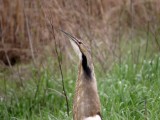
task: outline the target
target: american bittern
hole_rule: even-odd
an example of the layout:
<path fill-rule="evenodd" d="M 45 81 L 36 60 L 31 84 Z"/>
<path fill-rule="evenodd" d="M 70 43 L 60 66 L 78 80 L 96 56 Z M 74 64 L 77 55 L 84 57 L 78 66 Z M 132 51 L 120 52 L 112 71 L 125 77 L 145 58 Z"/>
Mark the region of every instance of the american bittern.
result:
<path fill-rule="evenodd" d="M 100 113 L 100 102 L 98 93 L 97 88 L 97 84 L 95 76 L 93 63 L 92 61 L 90 52 L 87 46 L 80 40 L 76 38 L 62 30 L 59 31 L 61 31 L 67 35 L 70 39 L 70 41 L 75 51 L 78 55 L 80 60 L 78 76 L 78 80 L 76 82 L 76 89 L 74 98 L 73 109 L 73 119 L 76 120 L 100 120 L 102 119 Z"/>

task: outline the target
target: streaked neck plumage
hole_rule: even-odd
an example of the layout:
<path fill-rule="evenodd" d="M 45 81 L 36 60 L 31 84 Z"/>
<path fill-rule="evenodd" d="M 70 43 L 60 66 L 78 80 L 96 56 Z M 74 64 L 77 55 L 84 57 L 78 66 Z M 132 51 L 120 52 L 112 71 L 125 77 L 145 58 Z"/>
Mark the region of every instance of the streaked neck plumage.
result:
<path fill-rule="evenodd" d="M 94 67 L 92 62 L 91 55 L 86 45 L 80 40 L 76 38 L 62 30 L 59 30 L 62 32 L 70 38 L 70 41 L 75 51 L 79 57 L 80 61 L 78 74 L 78 78 L 76 82 L 76 87 L 74 99 L 73 108 L 73 120 L 101 120 L 100 109 L 100 102 L 97 88 L 97 84 L 94 71 Z"/>
<path fill-rule="evenodd" d="M 94 68 L 92 62 L 89 67 L 86 56 L 83 56 L 82 54 L 82 58 L 80 63 L 79 68 L 78 78 L 76 82 L 76 88 L 74 100 L 73 109 L 73 116 L 74 120 L 101 120 L 100 117 L 100 103 L 98 94 L 97 89 L 97 84 L 94 72 Z M 92 118 L 94 119 L 91 119 Z"/>

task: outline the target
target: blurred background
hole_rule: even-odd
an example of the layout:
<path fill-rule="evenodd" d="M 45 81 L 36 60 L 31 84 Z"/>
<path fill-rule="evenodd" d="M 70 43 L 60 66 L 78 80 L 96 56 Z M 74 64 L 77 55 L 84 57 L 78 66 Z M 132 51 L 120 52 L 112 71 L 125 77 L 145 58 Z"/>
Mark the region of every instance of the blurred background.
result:
<path fill-rule="evenodd" d="M 154 118 L 159 119 L 160 107 L 152 108 L 158 104 L 159 99 L 158 95 L 160 95 L 158 85 L 160 85 L 159 79 L 160 45 L 160 0 L 80 0 L 19 0 L 0 0 L 0 114 L 0 118 L 7 120 L 11 119 L 15 120 L 20 119 L 41 119 L 70 120 L 72 116 L 72 102 L 75 82 L 78 71 L 78 59 L 71 46 L 68 39 L 65 35 L 53 28 L 59 28 L 83 40 L 91 50 L 98 82 L 98 86 L 102 105 L 102 113 L 105 119 L 113 120 L 128 119 L 141 119 L 150 120 Z M 69 112 L 66 105 L 66 96 L 69 103 Z M 147 105 L 148 101 L 153 104 Z M 67 116 L 68 111 L 70 116 Z M 134 89 L 138 91 L 133 92 Z M 115 105 L 112 103 L 118 103 Z"/>

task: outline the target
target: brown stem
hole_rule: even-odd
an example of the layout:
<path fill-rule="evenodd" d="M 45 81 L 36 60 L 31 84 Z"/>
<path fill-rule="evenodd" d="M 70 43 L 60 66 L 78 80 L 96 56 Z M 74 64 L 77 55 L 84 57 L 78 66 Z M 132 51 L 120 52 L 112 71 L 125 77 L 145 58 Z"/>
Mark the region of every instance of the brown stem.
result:
<path fill-rule="evenodd" d="M 69 117 L 69 104 L 67 94 L 65 89 L 64 80 L 62 69 L 61 61 L 58 53 L 57 44 L 55 40 L 55 51 L 57 56 L 58 64 L 60 71 L 62 81 L 62 85 L 63 93 L 65 97 L 67 108 L 67 113 Z M 51 24 L 51 29 L 49 29 L 54 39 L 55 39 L 54 29 L 58 30 L 55 28 L 54 27 L 50 20 L 49 21 L 50 26 Z"/>

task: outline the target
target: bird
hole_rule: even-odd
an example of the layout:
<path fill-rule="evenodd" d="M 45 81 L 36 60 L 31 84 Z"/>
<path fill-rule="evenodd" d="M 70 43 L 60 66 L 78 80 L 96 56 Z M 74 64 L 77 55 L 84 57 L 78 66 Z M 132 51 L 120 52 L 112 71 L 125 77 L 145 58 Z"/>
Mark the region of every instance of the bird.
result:
<path fill-rule="evenodd" d="M 88 46 L 82 40 L 75 37 L 61 29 L 59 30 L 62 32 L 67 36 L 68 36 L 72 46 L 74 50 L 79 57 L 79 59 L 78 76 L 76 83 L 75 90 L 75 92 L 73 100 L 73 112 L 72 110 L 73 116 L 73 120 L 102 120 L 101 113 L 101 107 L 100 100 L 98 92 L 97 83 L 95 75 L 93 62 L 92 59 L 90 50 Z"/>

